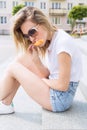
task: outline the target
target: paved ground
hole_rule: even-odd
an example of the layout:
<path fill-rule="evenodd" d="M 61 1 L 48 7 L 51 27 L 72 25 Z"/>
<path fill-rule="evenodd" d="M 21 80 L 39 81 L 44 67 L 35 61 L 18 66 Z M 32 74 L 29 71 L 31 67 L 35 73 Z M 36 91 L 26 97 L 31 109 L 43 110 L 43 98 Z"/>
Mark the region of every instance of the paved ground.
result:
<path fill-rule="evenodd" d="M 21 86 L 15 97 L 13 102 L 14 102 L 15 111 L 17 111 L 14 114 L 10 115 L 0 116 L 0 130 L 43 130 L 58 130 L 62 129 L 71 130 L 71 127 L 73 130 L 76 128 L 81 128 L 83 130 L 82 128 L 86 128 L 87 128 L 86 121 L 87 123 L 87 105 L 86 101 L 81 93 L 81 92 L 78 91 L 79 96 L 77 95 L 76 100 L 78 96 L 78 99 L 82 101 L 82 104 L 79 105 L 79 101 L 76 101 L 75 104 L 71 110 L 71 111 L 61 114 L 54 114 L 44 110 L 35 102 L 26 94 L 22 88 Z M 15 51 L 14 45 L 11 38 L 7 36 L 3 37 L 4 36 L 0 36 L 0 78 L 1 78 L 3 74 L 6 71 L 4 71 L 9 63 L 10 62 L 12 61 L 16 54 L 16 49 Z M 86 41 L 84 38 L 81 42 L 81 40 L 77 39 L 77 44 L 81 49 L 83 53 L 84 64 L 87 64 L 86 57 L 87 52 L 86 50 L 87 46 Z M 87 91 L 87 85 L 85 80 L 83 78 L 83 81 L 86 87 L 86 93 Z M 86 70 L 87 69 L 85 66 L 84 69 L 84 73 Z M 87 73 L 83 76 L 86 77 Z M 73 113 L 74 111 L 74 115 L 73 117 Z M 86 95 L 87 95 L 87 94 L 83 94 Z M 60 124 L 63 123 L 62 125 Z M 87 129 L 83 129 L 85 130 Z M 83 126 L 84 124 L 84 127 Z"/>

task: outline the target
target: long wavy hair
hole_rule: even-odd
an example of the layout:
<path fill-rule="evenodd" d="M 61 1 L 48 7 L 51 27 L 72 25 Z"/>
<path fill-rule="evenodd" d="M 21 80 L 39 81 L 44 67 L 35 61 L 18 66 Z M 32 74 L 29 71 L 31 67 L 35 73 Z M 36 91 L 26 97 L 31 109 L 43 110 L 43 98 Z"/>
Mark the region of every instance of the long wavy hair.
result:
<path fill-rule="evenodd" d="M 12 21 L 12 25 L 11 32 L 14 39 L 14 41 L 18 50 L 20 47 L 26 51 L 28 47 L 31 43 L 31 42 L 30 40 L 23 37 L 23 34 L 20 28 L 23 23 L 27 20 L 29 20 L 34 23 L 37 24 L 42 25 L 46 28 L 49 33 L 49 34 L 56 31 L 57 29 L 56 27 L 51 24 L 47 16 L 45 15 L 44 14 L 42 11 L 35 7 L 24 7 L 21 9 L 13 16 Z M 50 41 L 46 41 L 46 42 L 45 46 L 40 48 L 38 47 L 42 54 L 45 54 L 46 50 L 50 43 Z"/>

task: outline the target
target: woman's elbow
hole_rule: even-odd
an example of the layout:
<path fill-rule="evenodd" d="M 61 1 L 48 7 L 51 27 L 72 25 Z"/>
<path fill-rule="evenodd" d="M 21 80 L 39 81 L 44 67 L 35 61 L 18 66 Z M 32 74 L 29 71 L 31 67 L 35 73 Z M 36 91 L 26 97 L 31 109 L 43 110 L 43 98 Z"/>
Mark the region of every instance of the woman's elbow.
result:
<path fill-rule="evenodd" d="M 40 77 L 43 78 L 48 78 L 49 76 L 49 72 L 44 72 L 46 73 L 40 73 Z"/>

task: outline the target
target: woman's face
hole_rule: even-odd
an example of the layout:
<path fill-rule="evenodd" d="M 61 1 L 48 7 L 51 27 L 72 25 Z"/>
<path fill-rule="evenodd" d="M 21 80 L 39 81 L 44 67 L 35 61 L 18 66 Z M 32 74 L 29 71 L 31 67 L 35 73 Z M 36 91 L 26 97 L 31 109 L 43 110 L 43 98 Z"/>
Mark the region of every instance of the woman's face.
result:
<path fill-rule="evenodd" d="M 48 40 L 49 40 L 48 35 L 48 33 L 45 27 L 41 25 L 33 23 L 30 21 L 28 20 L 24 22 L 21 26 L 21 30 L 24 36 L 25 37 L 29 39 L 32 43 L 36 43 L 35 42 L 41 39 L 43 39 L 44 43 L 43 42 L 43 46 L 47 39 Z"/>

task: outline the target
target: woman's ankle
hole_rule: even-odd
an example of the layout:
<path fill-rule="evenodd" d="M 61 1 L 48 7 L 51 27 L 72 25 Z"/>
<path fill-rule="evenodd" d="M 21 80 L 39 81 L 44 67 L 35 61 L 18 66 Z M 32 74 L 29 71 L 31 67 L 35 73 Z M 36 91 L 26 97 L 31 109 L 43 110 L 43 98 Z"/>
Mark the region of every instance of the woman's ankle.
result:
<path fill-rule="evenodd" d="M 12 102 L 13 101 L 9 101 L 4 99 L 3 101 L 2 99 L 2 103 L 5 105 L 10 105 Z"/>

